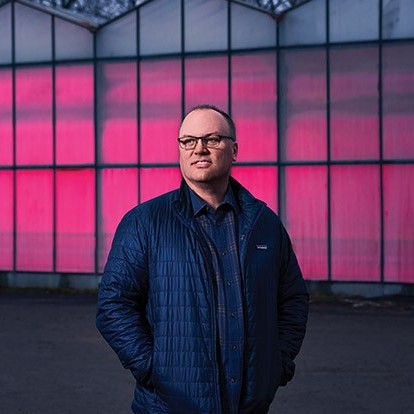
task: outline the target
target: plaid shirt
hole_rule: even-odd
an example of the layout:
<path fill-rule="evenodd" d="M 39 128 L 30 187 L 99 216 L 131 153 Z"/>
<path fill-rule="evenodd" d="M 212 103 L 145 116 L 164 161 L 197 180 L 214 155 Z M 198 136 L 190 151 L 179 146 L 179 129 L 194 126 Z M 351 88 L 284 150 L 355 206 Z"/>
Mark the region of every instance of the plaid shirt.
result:
<path fill-rule="evenodd" d="M 218 335 L 218 351 L 221 380 L 223 411 L 227 414 L 238 414 L 243 368 L 244 342 L 244 332 L 242 282 L 240 271 L 237 237 L 237 214 L 241 212 L 230 186 L 224 200 L 215 211 L 192 191 L 190 192 L 193 211 L 197 222 L 210 249 L 214 271 L 212 281 L 216 297 L 216 308 Z"/>

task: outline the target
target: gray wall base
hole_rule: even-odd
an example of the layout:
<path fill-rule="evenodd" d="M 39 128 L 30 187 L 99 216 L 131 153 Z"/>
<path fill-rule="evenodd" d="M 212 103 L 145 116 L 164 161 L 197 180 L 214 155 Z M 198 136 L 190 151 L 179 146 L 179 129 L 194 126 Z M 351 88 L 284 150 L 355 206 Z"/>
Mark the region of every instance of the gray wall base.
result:
<path fill-rule="evenodd" d="M 19 288 L 69 289 L 82 290 L 97 290 L 102 275 L 88 274 L 74 274 L 56 273 L 52 274 L 34 273 L 22 273 L 4 272 L 0 274 L 0 287 Z M 414 284 L 383 283 L 339 282 L 311 281 L 307 281 L 308 288 L 311 295 L 333 296 L 356 297 L 371 298 L 393 296 L 414 296 Z"/>

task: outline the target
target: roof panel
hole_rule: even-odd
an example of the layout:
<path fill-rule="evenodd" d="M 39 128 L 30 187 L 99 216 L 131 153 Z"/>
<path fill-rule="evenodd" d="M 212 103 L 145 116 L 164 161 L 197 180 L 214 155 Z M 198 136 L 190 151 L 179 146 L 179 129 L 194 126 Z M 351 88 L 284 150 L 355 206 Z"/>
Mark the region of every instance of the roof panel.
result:
<path fill-rule="evenodd" d="M 58 0 L 0 0 L 0 5 L 13 1 L 36 8 L 87 28 L 93 31 L 97 29 L 101 26 L 122 15 L 142 4 L 153 0 Z M 222 0 L 225 1 L 232 1 L 273 15 L 279 17 L 291 9 L 311 0 Z"/>

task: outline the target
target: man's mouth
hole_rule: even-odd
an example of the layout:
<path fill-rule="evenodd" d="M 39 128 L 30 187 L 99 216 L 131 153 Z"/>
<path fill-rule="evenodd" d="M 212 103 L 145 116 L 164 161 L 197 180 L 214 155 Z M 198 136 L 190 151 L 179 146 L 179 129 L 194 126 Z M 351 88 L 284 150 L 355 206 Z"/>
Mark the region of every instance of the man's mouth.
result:
<path fill-rule="evenodd" d="M 211 161 L 205 160 L 199 160 L 194 162 L 193 161 L 192 165 L 196 165 L 203 166 L 210 164 L 211 164 Z"/>

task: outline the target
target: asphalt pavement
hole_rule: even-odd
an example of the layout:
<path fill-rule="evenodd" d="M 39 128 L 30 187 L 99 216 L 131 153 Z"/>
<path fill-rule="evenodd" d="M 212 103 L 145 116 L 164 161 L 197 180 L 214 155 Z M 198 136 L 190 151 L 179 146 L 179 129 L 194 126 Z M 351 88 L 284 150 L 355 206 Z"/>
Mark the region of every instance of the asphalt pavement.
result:
<path fill-rule="evenodd" d="M 134 384 L 131 374 L 122 368 L 115 355 L 95 329 L 95 294 L 6 290 L 0 292 L 0 414 L 129 414 Z M 286 387 L 279 389 L 269 414 L 414 414 L 414 297 L 371 300 L 313 298 L 307 333 L 301 353 L 297 360 L 297 370 L 294 380 Z"/>

